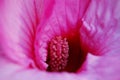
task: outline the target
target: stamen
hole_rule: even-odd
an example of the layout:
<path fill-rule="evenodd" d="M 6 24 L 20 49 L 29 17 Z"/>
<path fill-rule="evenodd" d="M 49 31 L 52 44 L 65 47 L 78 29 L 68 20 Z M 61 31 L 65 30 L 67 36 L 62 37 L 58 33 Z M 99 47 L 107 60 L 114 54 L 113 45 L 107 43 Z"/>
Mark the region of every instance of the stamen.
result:
<path fill-rule="evenodd" d="M 50 72 L 51 71 L 60 71 L 64 70 L 67 64 L 68 60 L 69 53 L 68 55 L 69 48 L 68 43 L 66 38 L 62 38 L 61 36 L 58 36 L 54 37 L 51 41 L 49 47 L 49 51 L 50 49 L 48 59 L 49 59 L 48 62 Z"/>

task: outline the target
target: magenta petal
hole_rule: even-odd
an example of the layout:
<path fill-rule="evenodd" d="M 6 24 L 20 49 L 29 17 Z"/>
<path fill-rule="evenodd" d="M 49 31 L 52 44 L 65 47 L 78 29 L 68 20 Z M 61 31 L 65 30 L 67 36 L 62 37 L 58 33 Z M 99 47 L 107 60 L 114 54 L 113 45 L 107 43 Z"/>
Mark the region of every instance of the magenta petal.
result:
<path fill-rule="evenodd" d="M 88 48 L 88 52 L 91 52 L 92 54 L 99 55 L 104 55 L 104 54 L 108 55 L 111 53 L 112 54 L 116 54 L 115 51 L 120 51 L 119 46 L 120 48 L 120 45 L 118 44 L 120 41 L 120 30 L 119 32 L 120 26 L 119 22 L 120 20 L 120 12 L 118 12 L 120 8 L 118 7 L 120 4 L 120 2 L 116 0 L 117 1 L 111 0 L 113 1 L 108 1 L 100 0 L 99 2 L 97 1 L 91 1 L 91 3 L 88 8 L 85 14 L 82 19 L 83 23 L 83 24 L 80 30 L 81 39 L 82 39 L 83 48 Z M 107 54 L 108 52 L 109 54 Z"/>
<path fill-rule="evenodd" d="M 114 56 L 113 55 L 109 56 L 98 56 L 92 55 L 90 52 L 87 57 L 86 61 L 83 66 L 82 69 L 82 71 L 80 73 L 80 77 L 83 76 L 81 77 L 85 77 L 85 79 L 90 78 L 90 80 L 97 80 L 95 79 L 102 80 L 114 80 L 112 79 L 119 80 L 120 79 L 119 74 L 120 70 L 119 66 L 120 66 L 119 58 L 119 54 Z"/>
<path fill-rule="evenodd" d="M 57 80 L 55 79 L 60 80 L 64 80 L 69 79 L 70 80 L 74 80 L 74 78 L 77 80 L 81 79 L 79 78 L 80 77 L 76 75 L 71 73 L 72 74 L 67 73 L 63 72 L 65 73 L 55 73 L 43 72 L 36 69 L 27 69 L 22 67 L 15 64 L 10 63 L 6 61 L 0 59 L 1 60 L 0 64 L 2 64 L 5 66 L 1 66 L 0 71 L 3 73 L 1 74 L 0 75 L 0 79 L 3 80 L 27 80 L 25 79 L 34 80 L 42 79 L 45 80 Z"/>
<path fill-rule="evenodd" d="M 119 59 L 119 55 L 117 58 L 117 56 L 113 58 L 109 56 L 110 57 L 97 57 L 90 54 L 89 56 L 88 54 L 87 60 L 87 64 L 86 62 L 87 67 L 85 68 L 84 69 L 81 73 L 77 74 L 64 72 L 62 73 L 52 73 L 36 70 L 38 69 L 28 69 L 24 68 L 21 66 L 14 64 L 10 63 L 7 61 L 0 59 L 0 64 L 4 65 L 5 66 L 1 66 L 0 71 L 3 73 L 0 75 L 0 79 L 3 80 L 22 80 L 20 79 L 24 80 L 28 79 L 33 80 L 43 79 L 48 80 L 67 80 L 65 79 L 74 80 L 81 80 L 79 79 L 85 80 L 83 79 L 88 80 L 86 79 L 94 80 L 98 79 L 99 80 L 99 79 L 106 80 L 114 80 L 112 79 L 118 80 L 120 79 L 119 76 L 119 66 L 120 62 L 118 61 Z M 114 68 L 116 70 L 113 70 L 113 66 Z M 108 66 L 109 64 L 109 68 Z M 117 61 L 119 62 L 116 62 Z M 111 75 L 113 76 L 110 76 Z"/>
<path fill-rule="evenodd" d="M 25 66 L 33 65 L 33 66 L 35 65 L 33 60 L 34 56 L 34 40 L 36 28 L 39 21 L 40 15 L 40 10 L 37 14 L 37 10 L 34 10 L 36 5 L 35 5 L 34 1 L 23 1 L 25 0 L 17 1 L 16 0 L 10 1 L 5 0 L 1 3 L 0 8 L 0 38 L 1 36 L 0 42 L 2 50 L 2 51 L 1 55 L 5 56 L 7 58 L 16 63 L 21 64 Z M 38 14 L 39 14 L 39 16 L 35 15 Z M 40 9 L 38 8 L 37 8 L 38 10 Z M 36 6 L 39 7 L 41 6 Z"/>

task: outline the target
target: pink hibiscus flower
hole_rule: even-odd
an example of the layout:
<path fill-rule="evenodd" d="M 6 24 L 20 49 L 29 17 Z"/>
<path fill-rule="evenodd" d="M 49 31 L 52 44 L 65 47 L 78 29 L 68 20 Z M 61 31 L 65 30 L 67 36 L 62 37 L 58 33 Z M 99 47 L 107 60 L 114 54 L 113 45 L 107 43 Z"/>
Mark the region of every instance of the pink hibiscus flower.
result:
<path fill-rule="evenodd" d="M 10 1 L 6 0 L 0 0 L 0 80 L 24 80 L 28 79 L 31 80 L 39 80 L 37 79 L 46 80 L 103 80 L 120 80 L 120 67 L 119 69 L 120 63 L 120 44 L 119 46 L 120 40 L 120 22 L 119 24 L 120 18 L 120 11 L 119 13 L 120 5 L 120 0 L 113 0 L 109 1 L 101 0 L 97 1 L 93 0 L 47 0 L 14 0 Z"/>

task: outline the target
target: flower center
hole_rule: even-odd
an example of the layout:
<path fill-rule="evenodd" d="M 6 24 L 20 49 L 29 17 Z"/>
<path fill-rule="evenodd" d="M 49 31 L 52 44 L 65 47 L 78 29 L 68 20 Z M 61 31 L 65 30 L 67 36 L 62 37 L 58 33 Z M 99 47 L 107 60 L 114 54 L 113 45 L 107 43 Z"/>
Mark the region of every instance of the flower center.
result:
<path fill-rule="evenodd" d="M 48 69 L 50 71 L 63 71 L 64 70 L 66 66 L 68 61 L 69 54 L 68 51 L 69 53 L 69 48 L 67 39 L 65 38 L 60 37 L 62 36 L 57 36 L 53 38 L 52 38 L 49 45 L 49 49 L 48 58 L 47 62 L 49 66 Z"/>

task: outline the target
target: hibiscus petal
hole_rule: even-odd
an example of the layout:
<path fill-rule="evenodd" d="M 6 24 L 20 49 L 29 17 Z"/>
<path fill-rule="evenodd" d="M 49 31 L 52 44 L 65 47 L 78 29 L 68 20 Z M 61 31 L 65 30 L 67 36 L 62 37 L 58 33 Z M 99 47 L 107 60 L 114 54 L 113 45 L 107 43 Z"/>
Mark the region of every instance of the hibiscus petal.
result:
<path fill-rule="evenodd" d="M 120 28 L 120 22 L 119 24 L 120 18 L 120 12 L 118 12 L 120 8 L 118 6 L 120 5 L 120 1 L 116 0 L 117 1 L 111 0 L 113 1 L 108 1 L 100 0 L 99 2 L 97 1 L 91 1 L 91 3 L 85 14 L 83 18 L 82 17 L 83 24 L 80 30 L 81 40 L 82 38 L 82 43 L 84 48 L 87 47 L 89 52 L 93 53 L 91 54 L 102 55 L 104 54 L 109 55 L 105 53 L 107 53 L 111 52 L 112 54 L 112 51 L 119 51 L 119 49 L 120 45 L 118 44 L 120 41 L 120 30 L 119 32 Z M 113 53 L 114 55 L 114 52 Z"/>
<path fill-rule="evenodd" d="M 36 11 L 40 9 L 38 7 L 37 5 L 37 10 L 35 10 L 35 6 L 36 6 L 34 1 L 27 1 L 29 0 L 23 1 L 25 0 L 17 1 L 16 0 L 10 1 L 5 0 L 1 2 L 2 5 L 0 7 L 1 12 L 0 13 L 0 34 L 1 38 L 0 43 L 2 48 L 2 52 L 1 54 L 3 55 L 14 62 L 28 66 L 28 65 L 33 63 L 32 59 L 34 54 L 33 53 L 34 49 L 33 47 L 35 34 L 35 30 L 39 21 L 40 15 L 41 14 L 39 10 L 39 12 Z M 38 14 L 39 14 L 39 16 L 35 15 Z"/>
<path fill-rule="evenodd" d="M 119 56 L 113 57 L 115 58 L 109 56 L 109 57 L 106 56 L 100 57 L 89 54 L 87 58 L 87 64 L 86 62 L 87 67 L 85 68 L 84 69 L 81 73 L 77 74 L 64 72 L 62 73 L 52 73 L 36 70 L 38 69 L 27 69 L 13 63 L 8 63 L 10 62 L 5 60 L 0 59 L 1 63 L 0 61 L 1 66 L 0 71 L 1 72 L 3 73 L 0 75 L 0 79 L 3 80 L 24 80 L 28 79 L 33 80 L 41 79 L 50 80 L 67 80 L 65 79 L 74 80 L 81 80 L 79 79 L 86 80 L 90 79 L 93 80 L 97 80 L 95 79 L 102 80 L 100 79 L 109 80 L 114 80 L 112 79 L 118 80 L 120 79 L 119 74 L 120 73 L 116 73 L 120 71 L 119 66 L 120 62 L 119 61 Z M 114 68 L 116 70 L 113 70 L 113 66 Z M 109 68 L 108 66 L 109 64 Z M 99 65 L 96 65 L 97 64 Z M 110 76 L 111 75 L 113 76 Z"/>
<path fill-rule="evenodd" d="M 0 79 L 3 80 L 27 80 L 25 79 L 34 80 L 42 79 L 49 80 L 57 80 L 55 79 L 60 80 L 66 80 L 67 79 L 72 80 L 76 79 L 74 80 L 79 80 L 80 79 L 78 75 L 71 73 L 64 72 L 62 73 L 53 73 L 37 70 L 39 69 L 29 69 L 25 67 L 17 65 L 17 64 L 12 63 L 9 61 L 3 58 L 0 58 L 0 65 L 1 63 L 0 70 L 1 73 L 0 74 Z"/>

